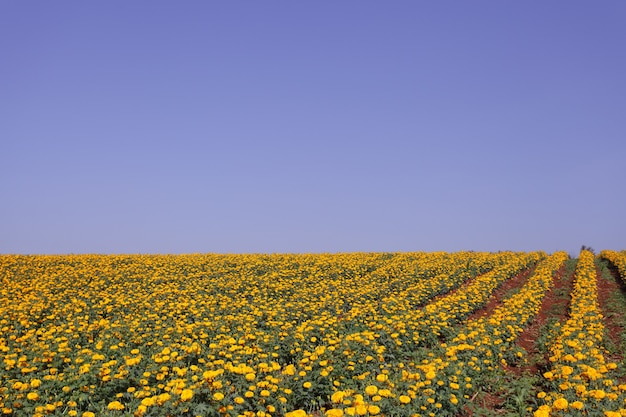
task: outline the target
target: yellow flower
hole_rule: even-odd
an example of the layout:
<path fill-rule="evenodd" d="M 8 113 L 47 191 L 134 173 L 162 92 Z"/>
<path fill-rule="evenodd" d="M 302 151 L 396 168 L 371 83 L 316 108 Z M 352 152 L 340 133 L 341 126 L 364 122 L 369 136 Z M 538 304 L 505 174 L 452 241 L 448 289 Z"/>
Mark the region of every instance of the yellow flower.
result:
<path fill-rule="evenodd" d="M 411 398 L 409 396 L 405 395 L 401 395 L 399 398 L 399 401 L 403 404 L 407 404 L 411 402 Z"/>
<path fill-rule="evenodd" d="M 343 410 L 339 409 L 330 409 L 325 412 L 326 417 L 341 417 L 344 415 Z"/>
<path fill-rule="evenodd" d="M 379 407 L 376 405 L 369 405 L 367 408 L 367 410 L 370 415 L 376 415 L 380 413 L 380 407 Z"/>
<path fill-rule="evenodd" d="M 114 402 L 110 402 L 107 407 L 110 410 L 123 410 L 125 406 L 118 401 L 112 401 Z"/>
<path fill-rule="evenodd" d="M 570 404 L 570 407 L 575 409 L 580 410 L 584 408 L 584 404 L 580 401 L 575 401 Z"/>
<path fill-rule="evenodd" d="M 378 391 L 378 387 L 374 385 L 370 385 L 365 388 L 365 392 L 369 395 L 371 396 L 375 395 Z"/>
<path fill-rule="evenodd" d="M 309 389 L 307 388 L 311 388 L 312 384 L 312 383 L 308 381 L 303 383 L 303 387 Z"/>
<path fill-rule="evenodd" d="M 35 392 L 31 392 L 27 394 L 27 399 L 33 401 L 35 401 L 39 399 L 39 394 Z"/>
<path fill-rule="evenodd" d="M 95 414 L 93 412 L 87 411 L 82 414 L 82 417 L 95 417 Z"/>
<path fill-rule="evenodd" d="M 220 401 L 224 398 L 224 394 L 220 392 L 217 392 L 213 394 L 213 398 L 218 401 Z"/>
<path fill-rule="evenodd" d="M 555 400 L 553 404 L 554 408 L 558 409 L 559 410 L 564 410 L 568 408 L 568 401 L 564 398 L 560 398 L 556 400 Z"/>
<path fill-rule="evenodd" d="M 303 409 L 300 409 L 285 413 L 285 417 L 306 417 L 307 415 L 306 411 L 302 410 Z"/>
<path fill-rule="evenodd" d="M 346 393 L 343 391 L 337 391 L 331 395 L 331 401 L 336 404 L 342 403 L 343 399 L 346 397 Z"/>
<path fill-rule="evenodd" d="M 193 391 L 190 389 L 184 389 L 181 394 L 181 401 L 188 401 L 192 399 L 193 395 Z"/>
<path fill-rule="evenodd" d="M 141 405 L 142 405 L 146 407 L 152 406 L 156 404 L 156 398 L 152 397 L 142 398 Z"/>

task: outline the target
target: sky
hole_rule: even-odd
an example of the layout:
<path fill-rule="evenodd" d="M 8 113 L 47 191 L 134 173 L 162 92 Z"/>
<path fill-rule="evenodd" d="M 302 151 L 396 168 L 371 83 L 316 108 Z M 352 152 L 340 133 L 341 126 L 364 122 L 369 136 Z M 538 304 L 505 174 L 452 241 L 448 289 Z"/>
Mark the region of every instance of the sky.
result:
<path fill-rule="evenodd" d="M 0 254 L 132 253 L 279 253 L 437 251 L 567 251 L 575 256 L 583 244 L 597 249 L 626 250 L 626 3 L 621 0 L 590 1 L 315 1 L 123 1 L 89 2 L 1 1 L 0 11 Z"/>

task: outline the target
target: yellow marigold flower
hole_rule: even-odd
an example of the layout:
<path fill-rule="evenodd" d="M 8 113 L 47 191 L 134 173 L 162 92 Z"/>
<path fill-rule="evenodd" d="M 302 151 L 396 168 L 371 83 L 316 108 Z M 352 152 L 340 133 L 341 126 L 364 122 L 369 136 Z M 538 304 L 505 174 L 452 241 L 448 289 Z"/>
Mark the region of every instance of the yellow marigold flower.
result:
<path fill-rule="evenodd" d="M 425 376 L 427 380 L 432 380 L 436 377 L 436 373 L 433 371 L 428 371 Z"/>
<path fill-rule="evenodd" d="M 312 383 L 308 381 L 303 383 L 303 387 L 309 389 L 307 388 L 311 388 L 312 384 Z"/>
<path fill-rule="evenodd" d="M 35 401 L 39 399 L 39 394 L 35 392 L 31 392 L 27 394 L 27 399 L 33 401 Z"/>
<path fill-rule="evenodd" d="M 37 388 L 41 385 L 42 381 L 38 379 L 34 379 L 30 381 L 30 384 L 33 388 Z"/>
<path fill-rule="evenodd" d="M 559 410 L 564 410 L 568 408 L 568 401 L 564 398 L 560 398 L 556 400 L 553 403 L 554 408 L 558 409 Z"/>
<path fill-rule="evenodd" d="M 95 414 L 93 412 L 87 411 L 82 414 L 82 417 L 95 417 Z"/>
<path fill-rule="evenodd" d="M 368 411 L 367 407 L 363 404 L 357 404 L 355 408 L 356 414 L 362 416 L 368 413 Z"/>
<path fill-rule="evenodd" d="M 376 405 L 369 405 L 367 408 L 368 413 L 371 415 L 375 415 L 379 414 L 381 410 L 379 409 L 381 408 Z"/>
<path fill-rule="evenodd" d="M 142 405 L 146 407 L 152 406 L 156 404 L 156 399 L 153 397 L 142 398 L 141 405 Z"/>
<path fill-rule="evenodd" d="M 285 417 L 306 417 L 307 415 L 306 411 L 302 410 L 303 409 L 300 409 L 285 413 Z"/>
<path fill-rule="evenodd" d="M 330 409 L 325 412 L 326 417 L 342 417 L 344 414 L 343 410 L 339 409 Z"/>
<path fill-rule="evenodd" d="M 411 398 L 409 396 L 405 395 L 401 395 L 399 398 L 399 401 L 403 404 L 407 404 L 411 402 Z"/>
<path fill-rule="evenodd" d="M 337 404 L 342 403 L 343 399 L 346 397 L 346 393 L 343 391 L 338 391 L 334 393 L 333 393 L 331 397 L 331 400 L 332 402 Z"/>
<path fill-rule="evenodd" d="M 378 387 L 374 385 L 370 385 L 365 388 L 365 392 L 369 395 L 371 396 L 375 395 L 378 391 Z"/>
<path fill-rule="evenodd" d="M 220 392 L 217 392 L 213 394 L 213 398 L 218 401 L 220 401 L 224 398 L 224 394 Z"/>
<path fill-rule="evenodd" d="M 171 397 L 169 393 L 164 393 L 159 395 L 158 394 L 156 401 L 159 406 L 163 405 L 163 404 L 171 399 Z"/>
<path fill-rule="evenodd" d="M 380 382 L 381 383 L 387 381 L 388 378 L 386 374 L 378 374 L 376 377 L 376 381 Z"/>
<path fill-rule="evenodd" d="M 69 412 L 68 410 L 68 414 L 70 417 L 74 417 L 77 416 L 77 411 L 75 410 L 70 410 Z"/>
<path fill-rule="evenodd" d="M 534 417 L 550 417 L 550 408 L 544 405 L 543 405 L 539 407 L 533 414 Z"/>
<path fill-rule="evenodd" d="M 580 410 L 584 408 L 584 404 L 580 401 L 575 401 L 570 404 L 570 407 L 575 409 Z"/>
<path fill-rule="evenodd" d="M 184 389 L 181 394 L 181 401 L 188 401 L 192 399 L 193 395 L 193 391 L 190 389 Z"/>
<path fill-rule="evenodd" d="M 294 365 L 292 364 L 290 364 L 283 369 L 282 373 L 286 375 L 295 375 L 296 369 Z"/>
<path fill-rule="evenodd" d="M 243 404 L 245 402 L 244 398 L 240 397 L 236 397 L 234 400 L 235 403 L 238 404 Z"/>
<path fill-rule="evenodd" d="M 108 404 L 107 407 L 110 410 L 122 410 L 124 409 L 124 405 L 119 402 L 120 401 L 113 401 Z"/>

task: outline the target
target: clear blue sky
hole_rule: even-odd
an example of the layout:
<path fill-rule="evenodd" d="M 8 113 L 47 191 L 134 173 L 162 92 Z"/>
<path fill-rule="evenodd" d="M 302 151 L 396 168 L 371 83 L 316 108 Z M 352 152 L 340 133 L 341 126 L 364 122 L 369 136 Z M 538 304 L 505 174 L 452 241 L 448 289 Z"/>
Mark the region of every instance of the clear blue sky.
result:
<path fill-rule="evenodd" d="M 4 1 L 0 2 L 0 253 L 121 253 L 270 252 L 566 250 L 574 255 L 583 244 L 599 249 L 626 249 L 626 3 L 622 1 L 390 1 L 214 1 Z"/>

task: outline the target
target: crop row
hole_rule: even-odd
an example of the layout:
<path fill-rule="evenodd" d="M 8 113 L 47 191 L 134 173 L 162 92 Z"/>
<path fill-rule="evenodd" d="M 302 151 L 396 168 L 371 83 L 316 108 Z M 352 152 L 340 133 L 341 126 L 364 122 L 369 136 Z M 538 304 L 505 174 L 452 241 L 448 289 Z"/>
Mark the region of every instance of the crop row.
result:
<path fill-rule="evenodd" d="M 616 267 L 623 282 L 626 283 L 626 251 L 619 252 L 610 250 L 604 250 L 600 253 L 600 257 L 605 259 L 609 261 Z"/>

